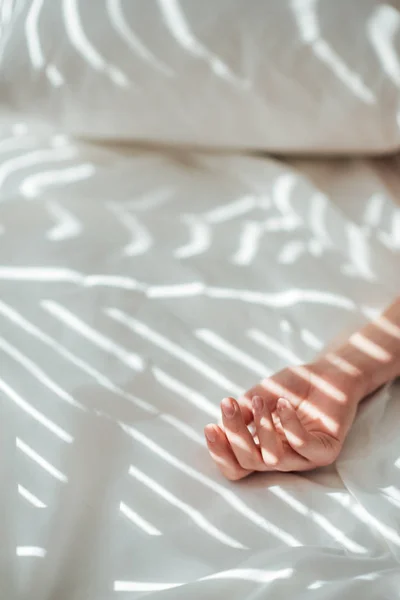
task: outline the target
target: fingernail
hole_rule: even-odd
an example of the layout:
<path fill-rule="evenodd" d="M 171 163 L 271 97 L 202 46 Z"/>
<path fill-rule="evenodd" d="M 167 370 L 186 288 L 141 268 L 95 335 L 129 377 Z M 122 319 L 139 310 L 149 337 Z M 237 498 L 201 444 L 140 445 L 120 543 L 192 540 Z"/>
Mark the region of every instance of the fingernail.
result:
<path fill-rule="evenodd" d="M 229 398 L 224 398 L 221 404 L 223 413 L 227 418 L 231 418 L 234 416 L 235 412 L 235 407 L 231 399 Z"/>
<path fill-rule="evenodd" d="M 210 443 L 214 443 L 216 441 L 217 437 L 215 429 L 213 425 L 207 425 L 204 431 L 205 435 L 207 439 Z"/>
<path fill-rule="evenodd" d="M 291 408 L 291 406 L 288 400 L 284 398 L 279 398 L 277 404 L 277 406 L 278 410 L 282 412 Z"/>
<path fill-rule="evenodd" d="M 252 404 L 254 412 L 260 412 L 263 410 L 264 404 L 263 399 L 259 396 L 254 396 L 252 400 Z"/>

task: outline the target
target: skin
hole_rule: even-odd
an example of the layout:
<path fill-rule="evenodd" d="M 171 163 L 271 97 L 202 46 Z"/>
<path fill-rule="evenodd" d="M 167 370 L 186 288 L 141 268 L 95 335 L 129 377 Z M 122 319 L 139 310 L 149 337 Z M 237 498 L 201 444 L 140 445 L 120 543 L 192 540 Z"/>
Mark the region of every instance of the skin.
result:
<path fill-rule="evenodd" d="M 351 336 L 345 343 L 335 350 L 328 351 L 311 363 L 301 366 L 288 367 L 253 387 L 238 399 L 224 398 L 221 404 L 222 425 L 210 424 L 204 429 L 210 455 L 223 475 L 231 481 L 239 480 L 256 471 L 305 471 L 333 463 L 338 456 L 356 415 L 359 402 L 387 382 L 400 375 L 400 298 L 397 298 L 380 317 Z"/>

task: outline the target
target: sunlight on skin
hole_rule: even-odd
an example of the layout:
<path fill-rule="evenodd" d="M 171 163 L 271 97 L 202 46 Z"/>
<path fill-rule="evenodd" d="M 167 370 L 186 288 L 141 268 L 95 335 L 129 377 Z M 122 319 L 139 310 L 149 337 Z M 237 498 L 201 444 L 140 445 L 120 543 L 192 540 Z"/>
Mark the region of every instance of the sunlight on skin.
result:
<path fill-rule="evenodd" d="M 44 558 L 46 555 L 46 551 L 44 548 L 31 546 L 19 546 L 16 548 L 16 552 L 17 556 L 22 557 L 35 557 Z"/>
<path fill-rule="evenodd" d="M 120 36 L 125 42 L 133 53 L 140 57 L 142 59 L 149 65 L 158 71 L 169 77 L 174 76 L 174 71 L 159 59 L 155 57 L 153 53 L 147 48 L 127 24 L 127 19 L 124 13 L 120 0 L 107 0 L 107 11 L 111 22 Z"/>
<path fill-rule="evenodd" d="M 220 77 L 240 87 L 248 87 L 250 82 L 235 75 L 228 65 L 206 47 L 196 38 L 192 32 L 181 8 L 178 0 L 158 0 L 163 17 L 168 29 L 178 44 L 193 55 L 206 61 L 214 73 Z"/>
<path fill-rule="evenodd" d="M 0 390 L 13 402 L 21 409 L 63 441 L 67 443 L 72 443 L 74 438 L 59 426 L 49 419 L 20 396 L 16 393 L 14 389 L 10 386 L 2 379 L 0 379 Z"/>
<path fill-rule="evenodd" d="M 297 375 L 309 382 L 310 376 L 313 385 L 325 394 L 335 400 L 341 403 L 346 402 L 347 398 L 346 394 L 345 394 L 335 386 L 327 382 L 324 378 L 317 375 L 308 369 L 304 367 L 300 366 L 294 366 L 289 368 Z M 285 397 L 285 394 L 280 394 Z"/>
<path fill-rule="evenodd" d="M 314 510 L 310 509 L 279 486 L 273 486 L 268 489 L 271 492 L 292 508 L 304 516 L 308 517 L 324 530 L 336 541 L 350 552 L 360 554 L 364 554 L 368 552 L 366 548 L 360 545 L 349 538 L 339 529 L 336 527 L 323 515 Z"/>
<path fill-rule="evenodd" d="M 184 502 L 151 478 L 135 467 L 132 464 L 129 469 L 129 474 L 162 498 L 167 502 L 184 513 L 201 529 L 206 533 L 219 541 L 223 544 L 232 548 L 244 550 L 248 548 L 236 540 L 226 534 L 212 524 L 196 509 L 190 505 Z"/>
<path fill-rule="evenodd" d="M 28 457 L 41 467 L 44 470 L 56 479 L 62 482 L 62 483 L 66 483 L 68 480 L 67 476 L 62 473 L 55 467 L 45 459 L 19 438 L 16 438 L 16 447 Z"/>
<path fill-rule="evenodd" d="M 22 329 L 28 334 L 39 340 L 58 354 L 95 380 L 100 385 L 137 406 L 148 413 L 153 414 L 159 412 L 150 403 L 145 402 L 121 389 L 101 373 L 71 352 L 52 338 L 39 329 L 11 307 L 0 301 L 0 314 Z"/>
<path fill-rule="evenodd" d="M 46 207 L 51 216 L 58 222 L 51 230 L 46 233 L 46 238 L 49 240 L 58 242 L 75 238 L 79 236 L 83 231 L 83 227 L 80 221 L 60 204 L 54 201 L 46 203 Z"/>
<path fill-rule="evenodd" d="M 124 515 L 133 523 L 144 532 L 151 536 L 161 536 L 162 534 L 159 530 L 138 514 L 126 505 L 125 503 L 121 502 L 119 506 L 120 512 Z"/>
<path fill-rule="evenodd" d="M 375 360 L 380 362 L 387 363 L 391 361 L 392 355 L 381 347 L 381 346 L 375 343 L 360 333 L 359 332 L 352 335 L 350 339 L 350 344 L 362 352 Z"/>
<path fill-rule="evenodd" d="M 374 322 L 375 325 L 383 331 L 391 336 L 396 339 L 400 341 L 400 327 L 399 327 L 393 323 L 388 319 L 380 315 Z"/>
<path fill-rule="evenodd" d="M 284 437 L 287 445 L 288 436 L 283 431 L 282 424 L 286 424 L 288 430 L 293 433 L 291 440 L 299 441 L 292 422 L 286 423 L 287 409 L 291 405 L 285 400 L 279 399 L 277 403 L 278 417 L 267 409 L 267 402 L 263 402 L 261 396 L 253 396 L 254 423 L 259 440 L 259 448 L 253 435 L 246 426 L 243 420 L 242 412 L 234 399 L 226 398 L 221 402 L 223 426 L 223 430 L 214 425 L 210 425 L 205 428 L 205 432 L 210 453 L 224 475 L 229 479 L 239 479 L 255 471 L 266 471 L 275 470 L 284 471 L 303 470 L 309 468 L 309 463 L 305 456 L 297 453 L 290 447 L 282 445 Z M 306 445 L 300 437 L 300 447 L 302 448 Z M 280 435 L 276 435 L 275 428 L 279 429 Z M 302 435 L 308 435 L 302 429 Z M 315 445 L 316 440 L 311 440 Z M 282 411 L 283 401 L 285 404 Z M 279 418 L 279 428 L 277 422 Z"/>
<path fill-rule="evenodd" d="M 135 439 L 168 463 L 192 479 L 197 481 L 217 494 L 232 508 L 245 518 L 261 529 L 272 535 L 281 541 L 292 547 L 302 546 L 301 542 L 288 533 L 267 520 L 267 519 L 246 505 L 240 497 L 235 494 L 232 490 L 191 467 L 165 450 L 138 430 L 121 424 L 122 429 Z"/>
<path fill-rule="evenodd" d="M 86 339 L 109 354 L 113 356 L 128 367 L 137 371 L 142 371 L 144 368 L 144 361 L 140 356 L 127 350 L 102 333 L 86 324 L 83 320 L 79 318 L 66 308 L 55 302 L 46 300 L 40 302 L 41 307 L 53 316 L 58 319 L 70 328 L 80 334 Z"/>
<path fill-rule="evenodd" d="M 280 384 L 272 379 L 266 378 L 261 382 L 261 386 L 267 391 L 274 395 L 276 398 L 283 397 L 290 401 L 294 406 L 298 406 L 303 398 L 295 393 L 291 392 L 288 388 Z"/>
<path fill-rule="evenodd" d="M 331 364 L 336 367 L 345 373 L 353 377 L 357 377 L 361 375 L 361 370 L 351 363 L 343 358 L 339 356 L 334 353 L 328 353 L 324 358 Z"/>
<path fill-rule="evenodd" d="M 181 396 L 184 400 L 188 401 L 196 408 L 205 412 L 212 417 L 217 418 L 219 414 L 218 408 L 204 396 L 195 390 L 189 387 L 167 373 L 163 370 L 153 366 L 152 372 L 156 380 L 164 387 Z"/>
<path fill-rule="evenodd" d="M 24 487 L 22 485 L 18 484 L 18 493 L 28 502 L 33 506 L 37 508 L 47 508 L 47 505 L 44 503 L 38 498 Z"/>
<path fill-rule="evenodd" d="M 264 364 L 250 356 L 249 355 L 228 342 L 220 336 L 212 331 L 205 329 L 199 329 L 195 331 L 196 337 L 208 344 L 215 349 L 227 356 L 233 361 L 253 372 L 260 377 L 267 375 L 269 370 Z"/>
<path fill-rule="evenodd" d="M 152 329 L 145 324 L 129 316 L 117 309 L 109 308 L 105 312 L 113 319 L 121 323 L 138 335 L 158 346 L 172 356 L 183 362 L 203 375 L 224 389 L 230 391 L 234 394 L 240 394 L 243 389 L 233 383 L 214 369 L 192 354 L 162 335 Z"/>
<path fill-rule="evenodd" d="M 336 437 L 350 425 L 350 421 L 355 415 L 355 406 L 353 401 L 349 409 L 343 402 L 337 405 L 346 407 L 348 415 L 341 426 L 336 417 L 337 409 L 330 407 L 329 402 L 337 403 L 337 393 L 332 400 L 325 390 L 332 394 L 331 385 L 318 375 L 313 379 L 315 373 L 304 367 L 287 368 L 276 375 L 287 381 L 287 385 L 283 385 L 273 378 L 264 380 L 247 393 L 241 401 L 248 411 L 248 403 L 252 400 L 252 411 L 246 420 L 253 418 L 258 439 L 249 431 L 243 419 L 243 411 L 233 398 L 226 398 L 221 402 L 223 426 L 223 430 L 211 423 L 205 429 L 209 452 L 219 468 L 228 479 L 238 480 L 254 471 L 276 470 L 283 471 L 308 470 L 335 460 L 343 440 Z M 318 406 L 318 395 L 314 400 L 312 395 L 315 391 L 321 394 L 322 402 L 333 412 L 329 414 Z M 312 424 L 315 433 L 308 431 Z M 300 396 L 291 390 L 298 389 Z"/>
<path fill-rule="evenodd" d="M 274 571 L 270 571 L 258 569 L 235 569 L 219 572 L 196 580 L 196 582 L 215 580 L 235 580 L 248 581 L 258 583 L 267 583 L 282 579 L 288 579 L 293 575 L 294 571 L 292 568 L 288 568 Z M 121 581 L 114 581 L 114 591 L 127 592 L 137 591 L 141 592 L 160 591 L 189 584 L 192 582 L 180 583 L 164 583 Z"/>
<path fill-rule="evenodd" d="M 210 226 L 197 217 L 189 215 L 184 215 L 181 219 L 183 223 L 189 227 L 191 240 L 187 244 L 176 249 L 173 254 L 176 259 L 185 259 L 205 253 L 209 248 L 211 244 L 211 230 Z"/>
<path fill-rule="evenodd" d="M 247 454 L 251 456 L 251 453 L 249 449 L 249 446 L 243 438 L 243 433 L 241 432 L 236 433 L 235 431 L 229 431 L 229 441 L 232 448 L 238 449 L 242 451 L 243 455 Z M 226 462 L 224 458 L 219 456 L 216 461 L 222 463 Z M 275 455 L 272 455 L 274 461 L 275 457 L 276 459 Z M 257 457 L 261 461 L 261 456 Z M 226 427 L 225 430 L 226 432 Z"/>
<path fill-rule="evenodd" d="M 108 64 L 95 47 L 92 45 L 87 37 L 81 22 L 78 5 L 78 0 L 62 0 L 62 6 L 65 26 L 68 37 L 71 44 L 82 57 L 96 70 L 104 73 L 116 84 L 122 87 L 130 86 L 130 82 L 126 75 L 112 65 Z"/>
<path fill-rule="evenodd" d="M 75 166 L 57 170 L 46 170 L 24 178 L 19 187 L 19 191 L 25 198 L 36 198 L 49 187 L 60 186 L 85 180 L 93 176 L 96 170 L 95 166 L 90 163 L 83 163 Z"/>
<path fill-rule="evenodd" d="M 49 377 L 37 364 L 24 355 L 16 348 L 0 337 L 0 349 L 7 354 L 34 377 L 54 394 L 58 397 L 72 406 L 81 410 L 85 409 L 81 404 L 74 400 L 75 399 Z"/>
<path fill-rule="evenodd" d="M 240 400 L 241 407 L 233 398 L 226 398 L 221 402 L 223 429 L 211 423 L 205 429 L 209 452 L 224 476 L 233 480 L 238 480 L 255 471 L 264 471 L 271 467 L 279 471 L 307 470 L 334 462 L 340 452 L 348 432 L 355 418 L 358 404 L 365 397 L 400 374 L 400 352 L 398 332 L 400 321 L 400 297 L 381 315 L 348 338 L 346 342 L 336 350 L 320 356 L 308 365 L 288 367 L 250 389 Z M 248 425 L 254 419 L 255 430 L 249 430 Z"/>

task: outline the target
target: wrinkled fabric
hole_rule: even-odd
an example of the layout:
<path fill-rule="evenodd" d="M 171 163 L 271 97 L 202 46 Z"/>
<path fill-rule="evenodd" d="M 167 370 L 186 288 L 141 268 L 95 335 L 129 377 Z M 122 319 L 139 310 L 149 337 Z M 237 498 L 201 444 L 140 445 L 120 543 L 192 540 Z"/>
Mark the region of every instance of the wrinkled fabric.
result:
<path fill-rule="evenodd" d="M 399 52 L 400 6 L 399 1 L 367 0 L 201 0 L 98 0 L 91 2 L 80 0 L 4 0 L 0 15 L 0 103 L 8 109 L 24 113 L 41 122 L 49 121 L 72 134 L 98 140 L 111 139 L 234 149 L 258 149 L 283 153 L 381 153 L 400 149 L 400 71 Z"/>
<path fill-rule="evenodd" d="M 238 483 L 224 481 L 209 458 L 201 433 L 205 424 L 218 418 L 220 399 L 227 394 L 236 394 L 284 366 L 311 360 L 333 338 L 360 325 L 392 300 L 399 290 L 400 225 L 398 159 L 279 162 L 270 158 L 154 151 L 83 144 L 3 119 L 0 131 L 0 399 L 1 597 L 80 600 L 222 598 L 249 600 L 265 598 L 399 598 L 400 389 L 389 385 L 363 404 L 337 465 L 303 474 L 263 474 Z"/>

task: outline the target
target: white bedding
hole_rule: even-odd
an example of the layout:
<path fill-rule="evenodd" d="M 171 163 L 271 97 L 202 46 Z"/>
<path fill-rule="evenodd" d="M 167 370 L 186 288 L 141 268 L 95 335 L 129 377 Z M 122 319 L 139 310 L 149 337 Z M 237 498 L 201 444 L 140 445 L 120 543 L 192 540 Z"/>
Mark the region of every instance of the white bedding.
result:
<path fill-rule="evenodd" d="M 4 0 L 0 9 L 0 106 L 46 122 L 50 121 L 71 134 L 97 140 L 123 140 L 230 149 L 265 149 L 275 153 L 386 153 L 400 148 L 400 5 L 399 0 L 278 0 L 102 0 Z"/>
<path fill-rule="evenodd" d="M 400 192 L 399 159 L 278 162 L 267 157 L 173 154 L 76 144 L 62 136 L 41 133 L 3 119 L 0 134 L 0 382 L 1 598 L 32 598 L 40 600 L 178 599 L 351 598 L 400 598 L 400 510 L 400 389 L 392 385 L 364 404 L 337 466 L 302 475 L 276 474 L 255 477 L 236 484 L 223 480 L 211 463 L 203 441 L 202 426 L 218 417 L 218 403 L 226 393 L 234 394 L 289 363 L 310 360 L 334 335 L 354 327 L 391 300 L 399 290 L 400 210 L 394 203 Z"/>

